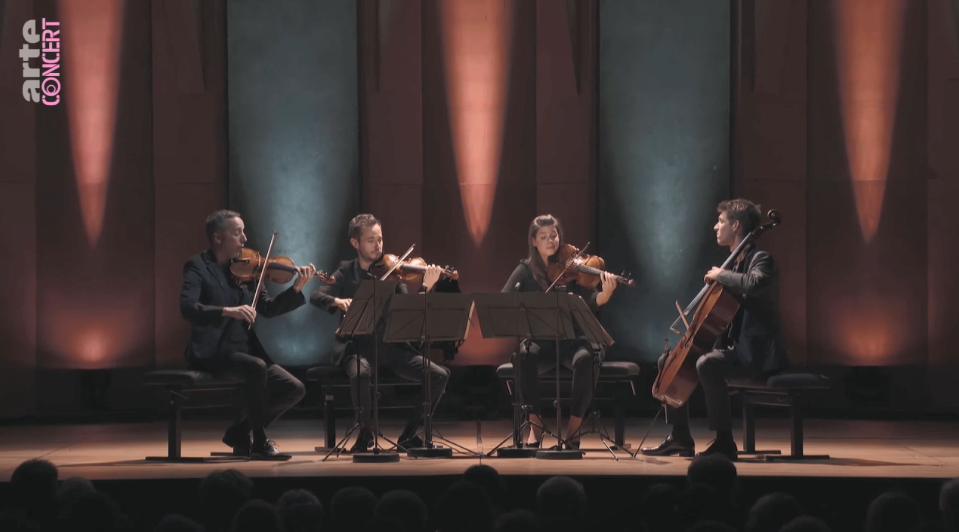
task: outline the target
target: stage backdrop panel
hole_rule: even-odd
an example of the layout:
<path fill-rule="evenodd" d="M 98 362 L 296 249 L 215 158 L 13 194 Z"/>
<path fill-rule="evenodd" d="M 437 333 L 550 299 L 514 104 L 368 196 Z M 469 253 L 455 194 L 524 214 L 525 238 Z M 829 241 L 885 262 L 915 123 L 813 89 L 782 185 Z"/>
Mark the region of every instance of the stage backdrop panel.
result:
<path fill-rule="evenodd" d="M 634 290 L 623 289 L 604 309 L 601 320 L 616 341 L 615 356 L 652 363 L 662 351 L 665 337 L 678 338 L 667 330 L 677 316 L 675 301 L 684 307 L 701 288 L 704 272 L 723 261 L 728 253 L 717 246 L 712 228 L 716 220 L 716 204 L 729 196 L 730 104 L 730 5 L 726 2 L 635 0 L 605 0 L 600 3 L 598 209 L 599 248 L 609 267 L 633 272 L 637 285 Z"/>
<path fill-rule="evenodd" d="M 275 255 L 290 257 L 298 265 L 312 263 L 325 270 L 342 256 L 348 219 L 355 214 L 358 195 L 357 27 L 355 2 L 348 0 L 295 0 L 273 3 L 251 0 L 235 0 L 227 4 L 229 205 L 243 214 L 250 248 L 266 253 L 273 230 L 278 232 Z M 325 358 L 337 323 L 333 317 L 311 306 L 272 320 L 259 320 L 256 326 L 261 341 L 276 362 L 291 365 L 312 365 Z M 304 288 L 306 295 L 318 286 L 316 279 Z M 290 286 L 267 285 L 272 294 Z"/>
<path fill-rule="evenodd" d="M 62 49 L 62 90 L 60 104 L 37 112 L 36 128 L 38 139 L 36 192 L 37 284 L 37 359 L 39 369 L 99 369 L 150 366 L 154 359 L 154 212 L 152 168 L 152 110 L 150 4 L 109 0 L 80 4 L 38 0 L 36 16 L 60 21 L 64 28 L 73 26 L 73 33 L 64 31 Z"/>

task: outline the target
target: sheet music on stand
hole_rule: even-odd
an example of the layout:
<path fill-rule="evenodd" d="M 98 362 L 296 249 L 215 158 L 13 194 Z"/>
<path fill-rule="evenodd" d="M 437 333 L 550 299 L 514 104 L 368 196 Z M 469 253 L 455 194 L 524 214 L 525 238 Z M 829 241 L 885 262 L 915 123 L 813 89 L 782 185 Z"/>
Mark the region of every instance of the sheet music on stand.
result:
<path fill-rule="evenodd" d="M 413 342 L 424 342 L 428 337 L 430 342 L 457 342 L 467 339 L 470 327 L 470 321 L 475 308 L 471 294 L 449 293 L 435 293 L 427 297 L 421 294 L 397 295 L 391 298 L 384 341 L 388 343 Z"/>
<path fill-rule="evenodd" d="M 372 279 L 362 281 L 352 299 L 350 306 L 336 332 L 337 335 L 348 337 L 371 335 L 375 334 L 376 328 L 387 316 L 387 306 L 390 300 L 396 293 L 396 289 L 400 281 L 381 281 Z M 374 282 L 377 286 L 374 298 Z"/>
<path fill-rule="evenodd" d="M 568 305 L 568 309 L 575 324 L 595 347 L 604 349 L 614 345 L 614 340 L 601 325 L 585 301 L 579 296 L 568 297 L 560 306 Z"/>
<path fill-rule="evenodd" d="M 566 298 L 562 296 L 558 298 L 559 306 L 555 295 L 538 292 L 521 292 L 513 293 L 473 294 L 483 338 L 522 338 L 554 340 L 558 335 L 560 339 L 571 339 L 576 337 L 568 306 L 562 303 Z"/>

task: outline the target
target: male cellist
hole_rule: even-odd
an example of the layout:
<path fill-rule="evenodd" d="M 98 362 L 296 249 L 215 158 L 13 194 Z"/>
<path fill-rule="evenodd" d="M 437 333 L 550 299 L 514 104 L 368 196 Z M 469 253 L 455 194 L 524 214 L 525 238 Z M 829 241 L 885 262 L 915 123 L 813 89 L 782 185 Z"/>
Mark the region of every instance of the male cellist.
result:
<path fill-rule="evenodd" d="M 778 268 L 769 252 L 756 249 L 751 240 L 730 271 L 714 266 L 705 275 L 704 282 L 718 282 L 733 294 L 741 297 L 742 303 L 726 332 L 711 351 L 697 359 L 696 368 L 705 397 L 710 430 L 716 431 L 716 439 L 702 454 L 722 454 L 735 461 L 738 455 L 738 447 L 732 435 L 728 382 L 764 382 L 767 377 L 787 369 L 787 359 L 779 306 Z M 761 225 L 761 213 L 757 206 L 745 199 L 722 201 L 717 208 L 718 220 L 714 227 L 718 244 L 734 250 L 748 234 Z M 694 456 L 695 445 L 689 429 L 688 403 L 678 408 L 668 407 L 667 416 L 672 424 L 671 434 L 658 446 L 641 449 L 645 455 L 667 455 Z M 661 372 L 667 355 L 663 354 L 657 363 Z"/>

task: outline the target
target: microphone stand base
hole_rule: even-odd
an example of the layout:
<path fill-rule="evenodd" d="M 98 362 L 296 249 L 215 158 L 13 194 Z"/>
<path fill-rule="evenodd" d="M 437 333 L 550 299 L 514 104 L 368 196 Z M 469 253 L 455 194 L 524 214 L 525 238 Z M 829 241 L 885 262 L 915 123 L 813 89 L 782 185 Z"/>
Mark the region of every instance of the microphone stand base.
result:
<path fill-rule="evenodd" d="M 439 447 L 434 447 L 430 448 L 424 447 L 419 448 L 412 448 L 408 449 L 408 456 L 412 457 L 435 458 L 452 458 L 453 451 L 451 448 Z"/>
<path fill-rule="evenodd" d="M 392 452 L 369 452 L 365 453 L 356 453 L 352 455 L 352 461 L 355 463 L 390 463 L 399 462 L 400 458 L 399 454 Z"/>
<path fill-rule="evenodd" d="M 537 459 L 558 460 L 571 460 L 582 459 L 584 454 L 581 450 L 539 450 L 535 456 Z"/>
<path fill-rule="evenodd" d="M 527 447 L 520 448 L 510 447 L 505 447 L 497 450 L 496 453 L 498 458 L 532 458 L 536 456 L 539 451 L 539 448 Z"/>

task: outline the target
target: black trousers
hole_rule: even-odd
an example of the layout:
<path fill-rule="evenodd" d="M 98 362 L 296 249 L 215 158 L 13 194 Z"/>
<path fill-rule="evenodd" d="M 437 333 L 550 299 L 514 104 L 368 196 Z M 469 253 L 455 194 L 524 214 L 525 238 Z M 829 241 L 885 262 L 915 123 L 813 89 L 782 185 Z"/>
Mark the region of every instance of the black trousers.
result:
<path fill-rule="evenodd" d="M 727 350 L 715 350 L 699 357 L 696 363 L 698 378 L 704 392 L 710 431 L 727 431 L 732 429 L 731 410 L 728 382 L 756 382 L 759 378 L 758 374 L 741 364 L 740 358 L 734 348 Z M 689 415 L 688 402 L 679 408 L 667 407 L 667 419 L 673 426 L 673 433 L 682 436 L 689 435 Z M 667 355 L 663 353 L 658 361 L 659 371 L 662 371 Z"/>
<path fill-rule="evenodd" d="M 244 380 L 244 396 L 246 400 L 246 410 L 244 419 L 238 425 L 254 430 L 267 428 L 284 413 L 301 401 L 305 394 L 305 387 L 302 382 L 278 365 L 267 362 L 260 358 L 241 352 L 235 352 L 213 359 L 196 359 L 192 361 L 195 366 L 220 378 L 238 378 Z"/>
<path fill-rule="evenodd" d="M 380 342 L 376 345 L 379 367 L 389 369 L 398 376 L 413 382 L 422 382 L 423 378 L 424 364 L 428 363 L 431 395 L 431 411 L 435 408 L 445 391 L 450 373 L 447 368 L 428 361 L 421 355 L 410 347 L 399 344 L 391 344 Z M 348 347 L 341 365 L 350 377 L 353 407 L 358 411 L 358 420 L 362 427 L 372 428 L 370 384 L 373 373 L 372 362 L 374 357 L 373 342 L 360 340 Z M 419 402 L 409 422 L 414 423 L 424 415 L 422 406 Z"/>
<path fill-rule="evenodd" d="M 598 366 L 602 361 L 584 341 L 569 340 L 560 342 L 560 364 L 573 371 L 570 415 L 581 418 L 585 416 L 593 397 L 593 392 L 599 376 Z M 521 342 L 519 357 L 519 364 L 521 364 L 522 382 L 518 383 L 519 398 L 523 403 L 531 406 L 530 412 L 539 416 L 541 399 L 540 388 L 540 377 L 556 367 L 555 341 L 540 341 Z M 518 364 L 514 353 L 514 367 Z"/>

